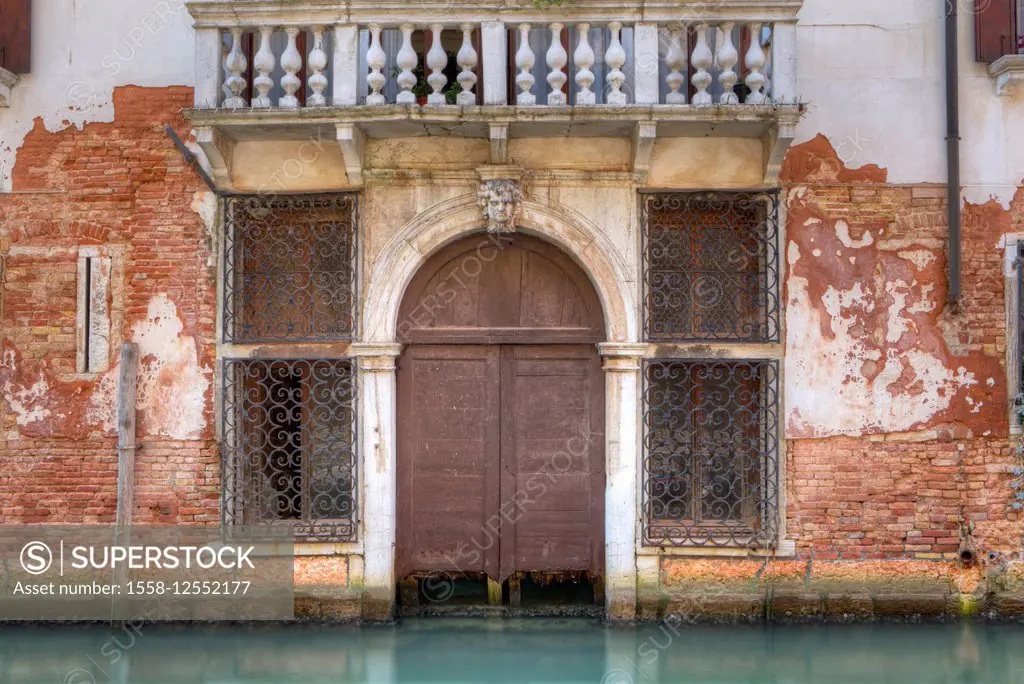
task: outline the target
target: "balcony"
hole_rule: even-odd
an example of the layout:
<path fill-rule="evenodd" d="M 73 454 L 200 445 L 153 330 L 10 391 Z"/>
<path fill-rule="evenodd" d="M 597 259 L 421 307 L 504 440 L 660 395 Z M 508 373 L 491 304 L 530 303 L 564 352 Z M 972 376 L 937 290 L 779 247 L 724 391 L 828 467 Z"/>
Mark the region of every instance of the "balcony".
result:
<path fill-rule="evenodd" d="M 362 185 L 366 139 L 441 136 L 488 139 L 491 164 L 508 164 L 508 140 L 519 137 L 626 137 L 632 140 L 632 172 L 643 183 L 657 137 L 737 137 L 762 141 L 765 183 L 773 183 L 803 110 L 797 92 L 795 22 L 802 0 L 719 0 L 707 2 L 657 0 L 634 4 L 599 0 L 568 0 L 548 7 L 543 0 L 506 0 L 498 7 L 480 0 L 193 0 L 186 4 L 195 20 L 195 104 L 187 114 L 219 182 L 230 183 L 233 144 L 252 140 L 296 140 L 328 137 L 338 140 L 351 185 Z"/>

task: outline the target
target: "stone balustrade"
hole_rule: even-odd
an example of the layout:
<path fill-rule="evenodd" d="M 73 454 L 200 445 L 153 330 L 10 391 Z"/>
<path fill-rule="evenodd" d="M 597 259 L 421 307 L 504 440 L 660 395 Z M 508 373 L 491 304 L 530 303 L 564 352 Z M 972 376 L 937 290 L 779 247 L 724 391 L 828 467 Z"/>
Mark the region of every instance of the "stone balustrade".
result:
<path fill-rule="evenodd" d="M 564 107 L 651 105 L 690 106 L 741 106 L 792 103 L 796 100 L 794 21 L 776 21 L 777 5 L 792 6 L 791 0 L 768 3 L 772 11 L 752 9 L 750 19 L 723 10 L 730 3 L 700 4 L 700 11 L 685 3 L 665 6 L 660 21 L 637 20 L 624 6 L 618 21 L 605 6 L 594 21 L 586 21 L 586 6 L 523 10 L 508 12 L 510 20 L 476 19 L 476 8 L 460 18 L 460 0 L 451 0 L 430 11 L 433 3 L 424 0 L 405 22 L 382 10 L 379 21 L 366 9 L 366 23 L 326 21 L 323 3 L 242 0 L 251 11 L 216 13 L 217 6 L 237 4 L 218 0 L 196 0 L 188 5 L 196 18 L 196 109 L 291 109 L 399 105 L 438 107 L 497 105 Z"/>
<path fill-rule="evenodd" d="M 489 140 L 489 164 L 501 166 L 515 161 L 509 154 L 511 140 L 548 137 L 629 138 L 632 176 L 645 183 L 657 138 L 714 137 L 758 139 L 766 186 L 774 184 L 804 108 L 799 102 L 796 74 L 796 22 L 803 0 L 647 0 L 639 4 L 616 0 L 566 0 L 557 4 L 532 0 L 505 0 L 499 5 L 478 0 L 214 0 L 186 0 L 195 28 L 195 106 L 186 112 L 215 182 L 231 188 L 236 145 L 278 141 L 337 139 L 351 187 L 363 185 L 368 140 L 433 136 Z"/>

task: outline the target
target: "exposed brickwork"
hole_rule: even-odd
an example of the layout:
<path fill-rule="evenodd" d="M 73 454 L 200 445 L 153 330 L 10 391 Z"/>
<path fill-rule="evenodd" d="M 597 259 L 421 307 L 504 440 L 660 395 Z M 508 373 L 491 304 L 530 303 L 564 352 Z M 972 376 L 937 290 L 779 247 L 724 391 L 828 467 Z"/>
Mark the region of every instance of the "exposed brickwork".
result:
<path fill-rule="evenodd" d="M 973 524 L 971 540 L 984 557 L 990 550 L 1009 555 L 1021 549 L 1021 517 L 1010 510 L 1010 447 L 1004 438 L 915 442 L 840 437 L 820 440 L 790 440 L 787 458 L 788 536 L 796 540 L 799 553 L 821 559 L 925 557 L 955 553 Z"/>
<path fill-rule="evenodd" d="M 3 442 L 0 457 L 0 522 L 112 522 L 115 509 L 117 464 L 115 423 L 118 351 L 122 341 L 137 340 L 143 353 L 140 381 L 138 479 L 135 519 L 139 522 L 215 523 L 219 518 L 219 459 L 213 436 L 212 366 L 214 357 L 215 283 L 206 267 L 207 253 L 202 223 L 192 206 L 197 192 L 206 191 L 200 179 L 189 169 L 163 128 L 169 122 L 185 140 L 189 130 L 179 112 L 192 101 L 192 89 L 121 87 L 114 94 L 115 121 L 48 133 L 39 119 L 18 152 L 11 194 L 0 195 L 0 253 L 5 255 L 1 373 Z M 83 245 L 97 246 L 116 261 L 111 277 L 112 369 L 103 375 L 75 375 L 78 248 Z"/>
<path fill-rule="evenodd" d="M 3 524 L 105 524 L 114 522 L 117 483 L 116 438 L 98 437 L 87 441 L 28 439 L 4 439 L 0 465 L 0 519 Z"/>
<path fill-rule="evenodd" d="M 808 303 L 797 299 L 803 289 L 816 312 L 825 354 L 835 348 L 841 362 L 846 353 L 854 371 L 839 380 L 838 396 L 824 404 L 839 419 L 823 428 L 790 418 L 787 460 L 787 536 L 797 541 L 799 552 L 821 558 L 933 557 L 956 552 L 963 542 L 973 543 L 979 550 L 1013 554 L 1021 551 L 1023 529 L 1020 515 L 1011 511 L 1012 445 L 1009 439 L 1005 365 L 1006 341 L 1002 236 L 1013 229 L 1011 216 L 1022 216 L 1024 191 L 1019 192 L 1010 213 L 995 204 L 965 207 L 963 225 L 962 297 L 959 310 L 946 305 L 948 287 L 945 188 L 937 186 L 899 187 L 884 185 L 884 169 L 845 169 L 823 136 L 790 151 L 785 170 L 791 187 L 787 231 L 792 253 L 787 302 L 792 309 Z M 896 429 L 885 421 L 914 403 L 930 386 L 941 401 L 923 405 Z M 800 343 L 787 349 L 787 372 L 802 361 Z M 856 290 L 846 306 L 829 305 L 825 299 Z M 881 368 L 893 359 L 904 364 L 900 372 L 884 376 Z M 801 381 L 833 380 L 814 366 Z M 934 365 L 913 365 L 905 359 L 916 352 Z M 829 439 L 806 439 L 817 432 L 847 434 Z M 831 395 L 828 385 L 814 386 L 820 396 Z M 842 385 L 865 389 L 846 393 Z M 870 412 L 883 404 L 880 417 Z"/>

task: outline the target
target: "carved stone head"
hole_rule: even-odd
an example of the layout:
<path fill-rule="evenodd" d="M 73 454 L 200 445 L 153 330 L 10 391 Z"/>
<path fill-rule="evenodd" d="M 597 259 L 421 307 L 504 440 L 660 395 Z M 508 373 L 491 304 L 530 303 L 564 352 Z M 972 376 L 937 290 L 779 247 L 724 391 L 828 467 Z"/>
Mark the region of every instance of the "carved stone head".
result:
<path fill-rule="evenodd" d="M 521 212 L 522 195 L 518 182 L 510 179 L 487 180 L 481 184 L 478 194 L 478 203 L 482 208 L 489 232 L 494 233 L 515 232 L 516 224 Z"/>

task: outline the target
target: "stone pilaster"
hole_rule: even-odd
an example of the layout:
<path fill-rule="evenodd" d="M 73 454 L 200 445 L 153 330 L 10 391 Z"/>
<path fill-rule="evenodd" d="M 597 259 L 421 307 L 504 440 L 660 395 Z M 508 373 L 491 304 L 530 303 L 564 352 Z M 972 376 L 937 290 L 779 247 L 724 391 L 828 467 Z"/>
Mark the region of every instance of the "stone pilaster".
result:
<path fill-rule="evenodd" d="M 639 431 L 641 363 L 647 348 L 644 344 L 606 343 L 598 346 L 603 357 L 606 382 L 606 426 L 605 577 L 606 614 L 609 620 L 633 620 L 636 616 L 637 587 L 636 534 L 638 516 L 637 487 L 640 458 L 640 435 Z"/>
<path fill-rule="evenodd" d="M 396 360 L 401 350 L 401 344 L 352 344 L 352 355 L 358 359 L 359 381 L 361 472 L 362 539 L 364 554 L 363 600 L 362 617 L 366 620 L 389 620 L 393 616 L 395 589 L 395 541 L 396 519 Z"/>

